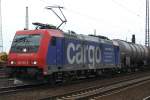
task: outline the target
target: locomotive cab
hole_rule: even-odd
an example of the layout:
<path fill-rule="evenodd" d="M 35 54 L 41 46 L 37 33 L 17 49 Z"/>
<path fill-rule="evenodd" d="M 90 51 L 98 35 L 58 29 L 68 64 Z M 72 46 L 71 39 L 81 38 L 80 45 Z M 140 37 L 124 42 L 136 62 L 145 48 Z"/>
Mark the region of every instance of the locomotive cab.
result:
<path fill-rule="evenodd" d="M 13 73 L 13 76 L 21 77 L 24 76 L 24 77 L 28 76 L 28 75 L 32 77 L 46 75 L 48 74 L 47 65 L 46 66 L 47 60 L 46 62 L 48 49 L 49 48 L 49 44 L 54 45 L 56 40 L 55 40 L 54 36 L 51 36 L 51 34 L 56 33 L 57 30 L 52 30 L 54 29 L 49 30 L 45 29 L 40 29 L 38 30 L 28 30 L 18 31 L 15 36 L 12 43 L 8 58 L 8 64 L 7 66 L 10 72 L 9 72 L 10 74 Z M 50 54 L 49 56 L 51 56 Z"/>
<path fill-rule="evenodd" d="M 56 65 L 52 62 L 55 62 L 56 58 L 54 58 L 56 53 L 56 43 L 58 44 L 56 41 L 56 37 L 62 37 L 62 34 L 60 30 L 52 29 L 37 29 L 35 30 L 25 30 L 16 32 L 16 34 L 13 40 L 9 54 L 8 58 L 8 62 L 7 66 L 9 70 L 8 71 L 10 74 L 13 73 L 12 76 L 17 77 L 28 77 L 30 76 L 34 78 L 40 76 L 45 76 L 49 74 L 48 69 L 49 68 L 47 64 L 54 65 Z"/>
<path fill-rule="evenodd" d="M 38 69 L 35 67 L 38 66 L 39 62 L 38 58 L 39 56 L 37 54 L 39 50 L 40 44 L 42 37 L 42 35 L 40 34 L 28 34 L 31 32 L 27 31 L 29 32 L 24 32 L 24 34 L 18 34 L 16 33 L 15 37 L 14 37 L 10 51 L 8 61 L 8 67 L 10 68 L 11 72 L 17 74 L 15 75 L 19 75 L 20 72 L 22 76 L 22 73 L 26 74 L 27 73 L 33 74 L 34 75 L 36 73 L 40 73 L 40 68 Z"/>

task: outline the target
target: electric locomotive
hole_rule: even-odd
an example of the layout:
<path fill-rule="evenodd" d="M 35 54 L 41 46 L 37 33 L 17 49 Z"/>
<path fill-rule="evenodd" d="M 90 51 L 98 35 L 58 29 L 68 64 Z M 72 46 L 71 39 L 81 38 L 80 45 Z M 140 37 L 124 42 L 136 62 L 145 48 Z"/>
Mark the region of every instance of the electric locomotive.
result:
<path fill-rule="evenodd" d="M 10 74 L 18 78 L 27 77 L 31 77 L 37 79 L 45 79 L 62 80 L 65 78 L 73 78 L 88 77 L 97 75 L 101 75 L 103 72 L 116 69 L 116 70 L 121 68 L 120 57 L 120 51 L 118 42 L 110 40 L 106 38 L 99 36 L 78 35 L 74 32 L 70 31 L 66 33 L 61 30 L 56 28 L 56 27 L 50 25 L 38 23 L 33 23 L 38 27 L 34 30 L 27 30 L 17 31 L 13 40 L 9 54 L 8 59 L 8 64 L 7 66 L 10 70 Z"/>

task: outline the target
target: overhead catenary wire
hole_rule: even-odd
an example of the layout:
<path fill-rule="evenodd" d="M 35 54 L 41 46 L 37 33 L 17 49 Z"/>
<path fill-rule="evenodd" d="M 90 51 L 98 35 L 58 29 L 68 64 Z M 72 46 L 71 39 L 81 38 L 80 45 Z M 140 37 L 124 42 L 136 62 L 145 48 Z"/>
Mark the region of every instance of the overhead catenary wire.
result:
<path fill-rule="evenodd" d="M 39 0 L 45 3 L 48 3 L 49 5 L 49 2 L 47 2 L 44 0 Z"/>
<path fill-rule="evenodd" d="M 65 10 L 69 11 L 67 12 L 73 13 L 79 16 L 81 16 L 91 21 L 97 23 L 95 24 L 103 25 L 101 24 L 106 24 L 107 26 L 110 25 L 110 26 L 116 28 L 121 26 L 119 25 L 115 25 L 117 24 L 113 23 L 107 19 L 101 18 L 99 16 L 99 18 L 91 16 L 85 13 L 81 12 L 79 12 L 75 10 L 68 8 L 70 9 L 66 8 Z M 98 23 L 99 22 L 101 23 Z"/>
<path fill-rule="evenodd" d="M 106 20 L 102 18 L 96 18 L 92 16 L 90 16 L 86 14 L 85 15 L 82 11 L 82 13 L 66 7 L 64 7 L 65 5 L 63 0 L 59 0 L 63 3 L 63 6 L 64 8 L 72 13 L 74 13 L 78 15 L 89 19 L 94 21 L 95 22 L 99 21 L 100 22 L 109 23 L 110 25 L 110 22 L 108 22 L 108 19 Z M 120 3 L 115 0 L 112 0 L 114 3 L 121 7 L 125 9 L 129 12 L 137 16 L 137 17 L 141 17 L 140 14 L 138 14 L 135 12 L 127 8 L 127 7 Z M 51 3 L 44 1 L 46 0 L 40 0 L 41 1 L 49 4 Z M 114 26 L 116 27 L 116 25 L 111 25 Z M 117 26 L 118 26 L 118 25 L 117 24 Z"/>
<path fill-rule="evenodd" d="M 115 0 L 112 0 L 112 2 L 124 9 L 128 12 L 138 17 L 141 17 L 140 14 L 139 14 L 134 11 L 130 9 L 126 6 L 119 2 Z"/>
<path fill-rule="evenodd" d="M 65 5 L 64 0 L 61 0 L 63 7 L 65 7 Z"/>
<path fill-rule="evenodd" d="M 115 23 L 111 20 L 99 17 L 92 16 L 86 13 L 79 11 L 78 11 L 75 9 L 69 8 L 65 6 L 64 8 L 65 12 L 67 11 L 69 13 L 75 14 L 75 15 L 84 17 L 83 20 L 86 20 L 86 23 L 93 23 L 88 25 L 92 25 L 90 26 L 96 25 L 94 23 L 98 24 L 97 25 L 98 28 L 98 25 L 102 25 L 108 27 L 110 26 L 111 28 L 115 29 L 115 31 L 119 29 L 117 28 L 121 26 L 120 25 Z M 130 9 L 126 6 L 123 5 L 125 4 L 122 4 L 116 1 L 117 0 L 112 0 L 113 2 L 114 3 L 118 6 L 123 8 L 124 9 L 129 13 L 130 13 L 139 18 L 141 17 L 140 14 L 137 13 L 131 9 Z M 53 5 L 52 4 L 52 2 L 47 2 L 51 0 L 39 0 L 47 4 Z M 68 20 L 73 20 L 72 19 L 72 16 L 71 19 L 70 18 L 70 17 L 67 17 L 68 21 L 69 23 L 70 21 Z M 58 3 L 63 2 L 63 7 L 64 5 L 64 1 L 63 0 L 59 0 L 60 2 Z M 129 28 L 127 30 L 131 28 L 129 26 Z M 91 27 L 92 29 L 94 28 L 92 27 Z M 127 27 L 122 27 L 125 28 Z M 53 3 L 54 5 L 54 2 Z"/>

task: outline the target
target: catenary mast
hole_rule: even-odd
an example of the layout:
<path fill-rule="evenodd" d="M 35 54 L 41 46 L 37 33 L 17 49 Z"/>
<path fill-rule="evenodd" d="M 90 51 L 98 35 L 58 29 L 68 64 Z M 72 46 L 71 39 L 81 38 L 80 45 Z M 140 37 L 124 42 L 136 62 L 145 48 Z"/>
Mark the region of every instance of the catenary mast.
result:
<path fill-rule="evenodd" d="M 149 0 L 146 0 L 146 16 L 145 29 L 145 46 L 149 46 L 148 47 L 150 46 L 150 42 L 149 31 Z"/>
<path fill-rule="evenodd" d="M 1 0 L 0 1 L 0 52 L 4 51 L 3 50 L 3 44 L 2 31 L 2 16 L 1 13 L 2 15 L 1 10 L 2 12 L 1 7 Z"/>
<path fill-rule="evenodd" d="M 28 31 L 29 27 L 29 19 L 28 10 L 28 6 L 26 6 L 26 12 L 25 25 L 25 29 L 27 29 Z"/>

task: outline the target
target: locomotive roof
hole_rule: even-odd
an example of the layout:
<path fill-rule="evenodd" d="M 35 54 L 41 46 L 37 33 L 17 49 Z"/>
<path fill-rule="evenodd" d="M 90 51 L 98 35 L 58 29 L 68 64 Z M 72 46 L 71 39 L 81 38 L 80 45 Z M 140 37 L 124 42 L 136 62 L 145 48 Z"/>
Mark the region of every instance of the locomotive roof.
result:
<path fill-rule="evenodd" d="M 48 33 L 52 36 L 60 37 L 64 37 L 63 33 L 62 35 L 63 32 L 59 30 L 53 29 L 37 29 L 33 30 L 25 30 L 17 31 L 16 34 L 43 34 Z"/>
<path fill-rule="evenodd" d="M 75 32 L 67 32 L 69 33 L 65 32 L 61 31 L 62 30 L 50 29 L 38 29 L 36 30 L 26 30 L 18 31 L 17 34 L 38 34 L 36 33 L 42 34 L 47 32 L 48 33 L 52 36 L 57 37 L 62 37 L 66 38 L 79 40 L 86 41 L 90 41 L 100 43 L 114 44 L 112 40 L 108 40 L 107 38 L 105 39 L 103 39 L 99 37 L 92 35 L 92 36 L 80 34 L 76 34 Z"/>
<path fill-rule="evenodd" d="M 107 39 L 103 39 L 98 37 L 86 35 L 73 33 L 64 33 L 64 36 L 65 38 L 74 39 L 86 41 L 90 41 L 100 43 L 98 42 L 103 43 L 112 44 L 113 42 L 112 41 Z"/>

